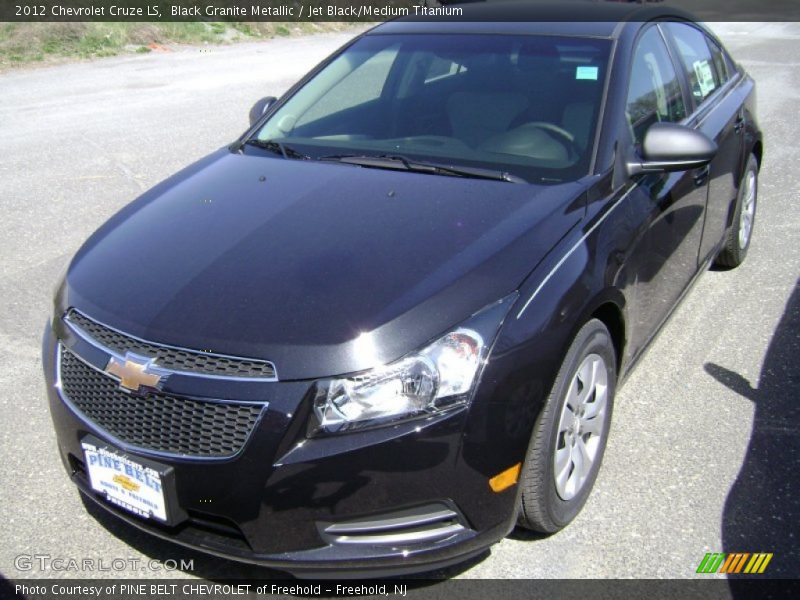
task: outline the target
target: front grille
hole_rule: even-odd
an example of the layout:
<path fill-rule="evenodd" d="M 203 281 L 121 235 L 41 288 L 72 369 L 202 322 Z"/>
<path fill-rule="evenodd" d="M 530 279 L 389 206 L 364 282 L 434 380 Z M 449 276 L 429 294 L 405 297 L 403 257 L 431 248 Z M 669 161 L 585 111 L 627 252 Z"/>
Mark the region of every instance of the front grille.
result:
<path fill-rule="evenodd" d="M 141 396 L 135 396 L 120 389 L 117 381 L 89 366 L 63 346 L 60 350 L 60 379 L 62 392 L 73 405 L 95 424 L 123 442 L 139 448 L 169 453 L 202 457 L 224 457 L 234 455 L 244 446 L 260 415 L 262 404 L 203 401 L 154 392 Z"/>
<path fill-rule="evenodd" d="M 227 356 L 166 346 L 144 341 L 124 334 L 94 321 L 77 311 L 71 309 L 66 317 L 66 321 L 102 346 L 124 356 L 129 351 L 154 359 L 157 365 L 167 369 L 178 371 L 246 378 L 276 378 L 276 372 L 273 364 L 268 361 Z"/>

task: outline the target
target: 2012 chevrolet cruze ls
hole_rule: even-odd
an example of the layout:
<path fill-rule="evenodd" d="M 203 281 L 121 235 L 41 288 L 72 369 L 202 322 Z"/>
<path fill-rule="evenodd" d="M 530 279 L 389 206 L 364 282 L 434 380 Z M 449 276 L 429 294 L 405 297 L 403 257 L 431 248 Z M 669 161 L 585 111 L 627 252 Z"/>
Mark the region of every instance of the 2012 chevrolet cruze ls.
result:
<path fill-rule="evenodd" d="M 763 142 L 754 115 L 754 83 L 710 31 L 664 9 L 613 8 L 614 22 L 443 22 L 402 20 L 381 24 L 331 56 L 279 100 L 263 99 L 251 111 L 252 127 L 244 136 L 161 183 L 110 219 L 80 249 L 59 286 L 42 350 L 50 405 L 63 464 L 82 493 L 119 517 L 151 533 L 207 552 L 312 576 L 416 572 L 461 561 L 504 537 L 516 525 L 553 533 L 574 519 L 594 486 L 609 431 L 615 389 L 696 277 L 712 262 L 732 268 L 743 261 L 751 241 Z M 469 13 L 497 16 L 496 4 Z"/>

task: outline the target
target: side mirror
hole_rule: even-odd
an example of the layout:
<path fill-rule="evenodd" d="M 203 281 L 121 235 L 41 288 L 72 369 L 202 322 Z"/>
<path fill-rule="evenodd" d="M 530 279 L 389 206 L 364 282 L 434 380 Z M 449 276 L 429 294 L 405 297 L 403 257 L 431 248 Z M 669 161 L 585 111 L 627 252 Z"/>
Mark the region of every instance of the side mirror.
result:
<path fill-rule="evenodd" d="M 277 99 L 276 97 L 270 96 L 259 99 L 252 107 L 249 113 L 249 120 L 252 127 L 266 112 L 269 108 Z"/>
<path fill-rule="evenodd" d="M 708 164 L 715 156 L 718 149 L 716 143 L 699 131 L 676 123 L 656 123 L 649 127 L 645 134 L 642 146 L 642 157 L 637 156 L 627 164 L 629 176 L 642 173 L 683 171 L 702 167 Z"/>

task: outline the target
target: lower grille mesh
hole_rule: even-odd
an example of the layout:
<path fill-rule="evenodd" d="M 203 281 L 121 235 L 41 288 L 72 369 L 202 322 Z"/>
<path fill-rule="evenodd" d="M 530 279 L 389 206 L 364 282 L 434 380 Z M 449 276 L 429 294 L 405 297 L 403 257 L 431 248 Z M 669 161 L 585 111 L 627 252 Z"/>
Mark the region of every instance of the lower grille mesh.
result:
<path fill-rule="evenodd" d="M 210 457 L 222 457 L 234 455 L 243 447 L 254 427 L 262 409 L 262 405 L 228 402 L 214 402 L 195 400 L 154 392 L 141 396 L 135 396 L 121 390 L 115 380 L 87 365 L 63 346 L 61 350 L 60 376 L 63 393 L 87 418 L 123 442 L 144 449 L 191 456 Z"/>

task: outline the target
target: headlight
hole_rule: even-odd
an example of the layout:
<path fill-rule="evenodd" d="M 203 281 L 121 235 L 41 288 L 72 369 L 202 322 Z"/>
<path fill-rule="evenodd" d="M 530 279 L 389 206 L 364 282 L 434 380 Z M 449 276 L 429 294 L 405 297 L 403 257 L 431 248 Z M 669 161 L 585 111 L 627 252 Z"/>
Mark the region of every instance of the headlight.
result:
<path fill-rule="evenodd" d="M 309 434 L 338 433 L 433 414 L 466 404 L 469 400 L 488 352 L 488 348 L 516 294 L 491 306 L 468 320 L 465 325 L 446 334 L 424 348 L 395 362 L 352 377 L 320 382 L 314 404 L 314 415 Z"/>
<path fill-rule="evenodd" d="M 472 388 L 486 351 L 482 336 L 474 330 L 459 329 L 444 336 L 421 351 L 396 362 L 351 378 L 332 380 L 323 384 L 316 399 L 314 409 L 319 428 L 329 432 L 338 432 L 375 424 L 384 421 L 424 415 L 465 403 Z"/>

